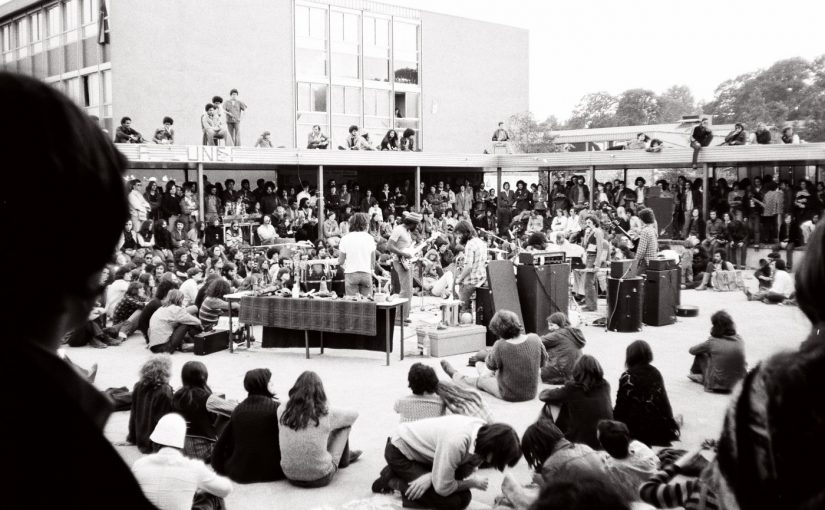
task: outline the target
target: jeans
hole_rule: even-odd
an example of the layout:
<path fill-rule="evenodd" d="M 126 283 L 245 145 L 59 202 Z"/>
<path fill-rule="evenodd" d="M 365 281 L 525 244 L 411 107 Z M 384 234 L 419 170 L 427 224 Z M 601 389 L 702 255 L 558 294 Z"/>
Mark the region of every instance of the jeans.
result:
<path fill-rule="evenodd" d="M 475 293 L 477 285 L 471 284 L 465 284 L 463 283 L 459 285 L 458 293 L 461 304 L 461 311 L 466 312 L 471 311 L 471 300 Z"/>
<path fill-rule="evenodd" d="M 746 262 L 746 247 L 744 242 L 739 243 L 735 242 L 729 242 L 727 245 L 727 254 L 728 260 L 732 262 L 735 266 L 737 265 L 745 268 Z"/>
<path fill-rule="evenodd" d="M 204 136 L 207 146 L 213 146 L 217 145 L 216 139 L 225 141 L 227 139 L 228 133 L 226 129 L 215 130 L 213 129 L 204 129 Z"/>
<path fill-rule="evenodd" d="M 766 243 L 778 243 L 777 215 L 763 215 L 761 218 L 761 229 L 763 233 L 762 237 Z"/>
<path fill-rule="evenodd" d="M 182 346 L 188 334 L 198 334 L 201 330 L 200 326 L 195 326 L 184 324 L 180 324 L 175 329 L 167 342 L 150 347 L 150 350 L 154 353 L 174 353 Z"/>
<path fill-rule="evenodd" d="M 408 299 L 408 301 L 402 305 L 402 320 L 407 320 L 410 312 L 410 301 L 412 297 L 413 283 L 412 272 L 404 268 L 402 264 L 396 261 L 393 261 L 393 267 L 398 277 L 400 286 L 399 293 L 399 297 Z"/>
<path fill-rule="evenodd" d="M 593 311 L 597 310 L 597 297 L 598 295 L 596 274 L 598 270 L 595 267 L 596 255 L 593 251 L 586 254 L 586 269 L 583 276 L 584 278 L 585 304 L 583 308 L 584 311 Z"/>
<path fill-rule="evenodd" d="M 402 505 L 406 507 L 410 502 L 404 494 L 407 484 L 432 471 L 432 465 L 423 464 L 406 458 L 398 448 L 388 441 L 385 450 L 385 459 L 392 474 L 404 482 L 402 494 Z M 472 498 L 470 490 L 459 491 L 445 496 L 439 495 L 432 486 L 418 499 L 411 502 L 417 506 L 425 508 L 435 508 L 441 510 L 462 510 L 468 506 Z M 462 464 L 456 471 L 456 479 L 464 479 L 471 473 L 475 466 L 468 464 Z"/>
<path fill-rule="evenodd" d="M 751 234 L 751 241 L 755 244 L 760 244 L 761 234 L 761 215 L 758 213 L 751 213 L 748 218 L 748 226 L 750 230 Z"/>
<path fill-rule="evenodd" d="M 240 133 L 240 122 L 228 122 L 227 124 L 228 132 L 230 136 L 234 146 L 241 146 Z"/>
<path fill-rule="evenodd" d="M 692 158 L 692 166 L 695 168 L 697 164 L 698 155 L 701 149 L 702 149 L 702 145 L 698 142 L 694 141 L 690 143 L 690 147 L 694 149 L 693 155 Z"/>
<path fill-rule="evenodd" d="M 364 272 L 345 273 L 345 294 L 348 296 L 353 296 L 359 294 L 366 297 L 371 296 L 373 289 L 371 273 Z"/>

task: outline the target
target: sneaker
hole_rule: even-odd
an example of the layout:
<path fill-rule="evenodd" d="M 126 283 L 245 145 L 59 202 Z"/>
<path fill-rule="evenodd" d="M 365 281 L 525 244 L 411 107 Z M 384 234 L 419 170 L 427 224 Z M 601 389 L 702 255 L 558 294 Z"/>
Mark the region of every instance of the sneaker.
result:
<path fill-rule="evenodd" d="M 109 337 L 103 341 L 109 346 L 117 346 L 121 345 L 122 341 L 120 339 L 116 338 Z"/>
<path fill-rule="evenodd" d="M 121 340 L 125 340 L 129 337 L 124 333 L 122 332 L 118 332 L 118 338 L 120 338 Z"/>
<path fill-rule="evenodd" d="M 350 450 L 349 458 L 349 462 L 350 464 L 356 462 L 363 455 L 363 451 L 361 450 Z"/>
<path fill-rule="evenodd" d="M 101 349 L 106 348 L 108 347 L 107 343 L 104 342 L 96 338 L 92 338 L 88 343 L 89 346 L 94 348 Z"/>
<path fill-rule="evenodd" d="M 385 466 L 381 471 L 380 476 L 373 482 L 372 487 L 372 492 L 379 494 L 391 494 L 394 490 L 389 483 L 393 477 L 393 473 L 390 469 L 389 466 Z"/>

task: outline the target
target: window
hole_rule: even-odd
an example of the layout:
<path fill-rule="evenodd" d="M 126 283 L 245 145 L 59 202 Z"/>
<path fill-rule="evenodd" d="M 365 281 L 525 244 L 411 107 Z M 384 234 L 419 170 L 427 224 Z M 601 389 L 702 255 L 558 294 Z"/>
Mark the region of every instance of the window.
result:
<path fill-rule="evenodd" d="M 328 86 L 325 84 L 311 83 L 298 83 L 298 110 L 302 112 L 327 112 L 327 94 Z"/>
<path fill-rule="evenodd" d="M 79 23 L 78 0 L 66 0 L 64 7 L 64 16 L 63 20 L 64 22 L 63 28 L 66 33 L 66 43 L 77 41 L 78 37 L 77 30 Z"/>
<path fill-rule="evenodd" d="M 327 76 L 327 64 L 326 51 L 306 48 L 296 48 L 296 72 L 299 77 L 308 78 L 322 78 Z"/>
<path fill-rule="evenodd" d="M 17 28 L 16 32 L 17 34 L 17 43 L 16 47 L 21 48 L 26 47 L 29 43 L 29 20 L 26 16 L 26 18 L 22 18 L 16 22 Z"/>
<path fill-rule="evenodd" d="M 93 37 L 98 34 L 98 16 L 99 12 L 98 8 L 99 4 L 98 5 L 99 0 L 82 0 L 82 7 L 81 18 L 83 29 L 83 38 Z"/>
<path fill-rule="evenodd" d="M 59 37 L 61 33 L 60 14 L 60 6 L 55 6 L 47 9 L 48 35 L 49 38 L 48 43 L 48 48 L 57 48 L 60 43 Z"/>
<path fill-rule="evenodd" d="M 364 94 L 364 114 L 367 116 L 383 117 L 388 119 L 390 116 L 390 91 L 386 90 L 370 89 L 365 89 Z"/>
<path fill-rule="evenodd" d="M 332 86 L 332 114 L 361 115 L 361 89 L 357 87 Z"/>
<path fill-rule="evenodd" d="M 321 8 L 317 8 L 299 5 L 296 5 L 296 19 L 296 37 L 303 38 L 326 40 L 326 10 Z"/>
<path fill-rule="evenodd" d="M 12 61 L 13 55 L 11 44 L 11 24 L 7 24 L 2 26 L 2 43 L 3 61 L 7 63 Z"/>
<path fill-rule="evenodd" d="M 112 89 L 111 70 L 101 71 L 101 79 L 103 91 L 102 97 L 103 101 L 104 109 L 102 117 L 109 118 L 112 116 Z"/>
<path fill-rule="evenodd" d="M 389 48 L 389 20 L 382 18 L 378 18 L 370 16 L 364 16 L 364 43 L 367 47 L 371 46 Z"/>
<path fill-rule="evenodd" d="M 326 19 L 327 13 L 325 9 L 296 5 L 295 23 L 296 41 L 296 72 L 299 78 L 313 80 L 322 80 L 328 76 L 327 65 L 328 58 L 326 30 Z"/>
<path fill-rule="evenodd" d="M 393 46 L 394 62 L 395 66 L 394 73 L 395 82 L 399 83 L 418 84 L 418 26 L 414 24 L 403 22 L 393 22 Z"/>
<path fill-rule="evenodd" d="M 78 104 L 78 105 L 83 106 L 81 91 L 81 87 L 80 78 L 71 78 L 66 80 L 65 81 L 66 90 L 65 92 L 67 96 Z"/>
<path fill-rule="evenodd" d="M 355 13 L 336 11 L 332 10 L 330 14 L 330 35 L 332 52 L 331 67 L 331 74 L 333 78 L 356 79 L 360 78 L 359 64 L 360 46 L 359 15 Z"/>
<path fill-rule="evenodd" d="M 390 71 L 389 44 L 389 20 L 384 18 L 378 18 L 370 16 L 364 16 L 364 48 L 363 67 L 364 79 L 367 81 L 389 82 Z"/>
<path fill-rule="evenodd" d="M 359 78 L 359 58 L 357 54 L 344 53 L 340 52 L 334 52 L 332 56 L 332 66 L 331 73 L 334 78 L 357 79 Z"/>
<path fill-rule="evenodd" d="M 41 12 L 34 13 L 30 17 L 30 22 L 31 40 L 34 42 L 41 41 L 43 37 L 43 34 L 41 30 Z"/>
<path fill-rule="evenodd" d="M 100 99 L 100 75 L 96 73 L 82 76 L 83 90 L 83 105 L 86 107 L 98 106 Z"/>

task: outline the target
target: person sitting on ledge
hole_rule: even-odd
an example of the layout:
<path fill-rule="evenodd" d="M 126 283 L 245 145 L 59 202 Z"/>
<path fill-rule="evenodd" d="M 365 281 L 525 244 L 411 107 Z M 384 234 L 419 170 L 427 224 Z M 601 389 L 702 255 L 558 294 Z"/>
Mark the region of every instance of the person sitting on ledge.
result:
<path fill-rule="evenodd" d="M 711 318 L 712 326 L 708 340 L 690 348 L 689 353 L 695 356 L 688 378 L 693 381 L 704 385 L 705 390 L 709 392 L 730 392 L 737 383 L 745 376 L 747 369 L 744 350 L 744 342 L 737 333 L 734 321 L 726 311 L 720 310 L 713 314 Z"/>
<path fill-rule="evenodd" d="M 781 259 L 776 259 L 774 263 L 774 270 L 773 279 L 769 289 L 760 291 L 756 293 L 752 293 L 747 289 L 743 290 L 749 301 L 761 301 L 768 304 L 780 304 L 791 298 L 794 293 L 794 284 L 792 278 L 787 271 L 785 261 Z"/>
<path fill-rule="evenodd" d="M 566 316 L 562 311 L 551 314 L 547 319 L 549 332 L 540 338 L 547 352 L 548 359 L 541 369 L 541 379 L 544 383 L 557 385 L 563 384 L 572 377 L 573 368 L 581 355 L 581 350 L 585 345 L 586 341 L 580 329 L 571 326 Z"/>
<path fill-rule="evenodd" d="M 416 363 L 411 366 L 408 375 L 408 383 L 412 394 L 398 399 L 394 405 L 394 411 L 399 414 L 402 423 L 427 418 L 442 416 L 445 412 L 445 402 L 437 393 L 439 383 L 437 375 L 432 367 L 420 363 Z"/>
<path fill-rule="evenodd" d="M 727 261 L 725 251 L 722 249 L 718 249 L 713 253 L 713 258 L 707 265 L 706 270 L 703 274 L 701 284 L 694 290 L 701 291 L 706 290 L 711 284 L 711 278 L 714 272 L 719 271 L 733 271 L 734 269 L 733 264 Z"/>
<path fill-rule="evenodd" d="M 475 364 L 480 376 L 474 377 L 462 375 L 446 360 L 441 360 L 441 365 L 445 372 L 457 383 L 482 390 L 496 397 L 507 401 L 518 402 L 534 399 L 537 392 L 541 367 L 547 362 L 547 353 L 537 334 L 524 334 L 521 322 L 516 314 L 507 310 L 500 310 L 493 317 L 489 326 L 490 331 L 499 338 L 485 359 Z"/>

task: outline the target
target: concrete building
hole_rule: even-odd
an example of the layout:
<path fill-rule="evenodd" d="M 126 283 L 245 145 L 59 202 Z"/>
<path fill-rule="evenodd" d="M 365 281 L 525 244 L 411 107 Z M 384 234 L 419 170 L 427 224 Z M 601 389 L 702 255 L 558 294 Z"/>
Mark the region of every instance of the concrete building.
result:
<path fill-rule="evenodd" d="M 167 114 L 175 120 L 176 144 L 202 144 L 200 121 L 205 105 L 215 94 L 227 99 L 233 87 L 248 107 L 241 125 L 242 145 L 251 147 L 263 130 L 270 130 L 275 146 L 304 148 L 311 126 L 318 123 L 336 146 L 342 143 L 350 124 L 361 125 L 377 145 L 389 129 L 416 129 L 419 148 L 428 152 L 482 152 L 498 122 L 528 108 L 528 32 L 522 29 L 362 0 L 174 0 L 9 0 L 0 4 L 0 68 L 33 75 L 62 89 L 112 132 L 123 115 L 133 118 L 132 126 L 149 139 Z"/>

